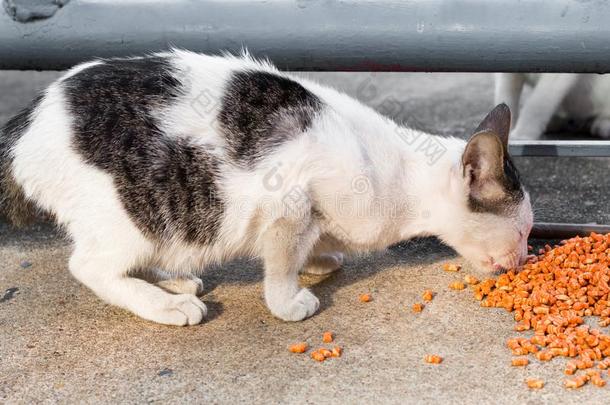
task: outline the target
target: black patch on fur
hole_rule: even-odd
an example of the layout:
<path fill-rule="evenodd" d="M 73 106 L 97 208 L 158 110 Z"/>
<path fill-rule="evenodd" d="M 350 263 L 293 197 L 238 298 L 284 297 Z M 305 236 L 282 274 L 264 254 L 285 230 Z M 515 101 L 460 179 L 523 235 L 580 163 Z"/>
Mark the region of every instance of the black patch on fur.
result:
<path fill-rule="evenodd" d="M 320 99 L 295 81 L 272 73 L 256 71 L 244 71 L 232 74 L 222 99 L 219 121 L 226 137 L 229 154 L 234 161 L 240 164 L 252 164 L 258 159 L 269 154 L 274 148 L 309 128 L 315 116 L 320 110 L 322 106 Z"/>
<path fill-rule="evenodd" d="M 516 207 L 520 205 L 524 198 L 524 191 L 520 179 L 520 175 L 511 158 L 505 151 L 505 155 L 503 169 L 503 175 L 500 181 L 505 194 L 503 198 L 493 201 L 482 201 L 469 197 L 469 207 L 472 212 L 487 213 L 498 215 L 510 215 Z"/>
<path fill-rule="evenodd" d="M 12 149 L 30 125 L 34 112 L 40 104 L 42 97 L 41 95 L 33 100 L 30 104 L 19 113 L 8 121 L 0 131 L 0 210 L 5 217 L 13 224 L 17 226 L 21 226 L 32 222 L 36 215 L 37 210 L 33 202 L 27 199 L 21 187 L 13 177 L 11 167 L 13 160 Z"/>
<path fill-rule="evenodd" d="M 150 57 L 130 60 L 109 60 L 100 65 L 91 67 L 67 79 L 64 85 L 74 122 L 74 147 L 89 163 L 111 174 L 123 204 L 132 219 L 146 236 L 164 241 L 176 237 L 189 242 L 205 244 L 212 242 L 217 234 L 224 209 L 224 205 L 218 191 L 217 181 L 219 166 L 219 160 L 203 146 L 195 145 L 184 139 L 170 139 L 160 132 L 157 120 L 152 113 L 168 105 L 180 92 L 181 83 L 173 76 L 171 66 L 165 58 Z"/>

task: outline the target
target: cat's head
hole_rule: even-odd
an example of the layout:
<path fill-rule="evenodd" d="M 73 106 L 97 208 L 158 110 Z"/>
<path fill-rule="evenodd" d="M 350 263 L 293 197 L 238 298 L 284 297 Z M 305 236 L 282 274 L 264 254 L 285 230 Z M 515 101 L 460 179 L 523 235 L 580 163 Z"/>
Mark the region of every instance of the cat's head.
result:
<path fill-rule="evenodd" d="M 457 197 L 460 201 L 457 215 L 459 224 L 443 236 L 457 251 L 474 265 L 479 268 L 491 271 L 498 271 L 515 267 L 523 263 L 527 255 L 527 239 L 533 223 L 533 215 L 529 195 L 521 184 L 518 172 L 508 153 L 508 138 L 510 129 L 511 113 L 507 105 L 501 103 L 488 114 L 474 132 L 463 151 L 459 173 L 453 173 L 457 179 Z"/>

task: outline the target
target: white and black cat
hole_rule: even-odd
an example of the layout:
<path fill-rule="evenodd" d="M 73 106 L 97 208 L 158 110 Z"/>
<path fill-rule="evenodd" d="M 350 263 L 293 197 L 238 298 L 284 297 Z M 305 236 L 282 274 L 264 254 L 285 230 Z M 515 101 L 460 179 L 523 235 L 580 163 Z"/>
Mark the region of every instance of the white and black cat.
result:
<path fill-rule="evenodd" d="M 316 313 L 319 299 L 298 284 L 298 272 L 328 273 L 342 266 L 343 253 L 376 250 L 419 235 L 436 235 L 478 267 L 491 270 L 516 266 L 525 259 L 532 215 L 529 198 L 507 153 L 510 112 L 504 104 L 497 107 L 483 121 L 468 143 L 459 139 L 437 137 L 400 126 L 336 90 L 282 72 L 247 56 L 210 56 L 177 50 L 142 58 L 97 60 L 75 67 L 49 87 L 32 105 L 5 125 L 0 139 L 2 210 L 18 224 L 35 208 L 47 211 L 64 227 L 75 244 L 69 267 L 74 276 L 104 300 L 154 322 L 177 325 L 198 324 L 206 314 L 205 304 L 196 297 L 202 282 L 193 275 L 209 265 L 242 256 L 263 258 L 265 299 L 273 315 L 295 322 Z M 132 276 L 136 270 L 160 268 L 165 279 L 156 285 Z"/>
<path fill-rule="evenodd" d="M 603 139 L 610 139 L 610 76 L 606 75 L 584 74 L 542 74 L 498 73 L 495 78 L 495 104 L 506 103 L 513 113 L 511 138 L 534 140 L 540 138 L 545 131 L 551 119 L 554 115 L 579 121 L 591 120 L 591 133 Z M 526 84 L 532 86 L 532 92 L 519 110 L 519 103 L 523 89 Z"/>

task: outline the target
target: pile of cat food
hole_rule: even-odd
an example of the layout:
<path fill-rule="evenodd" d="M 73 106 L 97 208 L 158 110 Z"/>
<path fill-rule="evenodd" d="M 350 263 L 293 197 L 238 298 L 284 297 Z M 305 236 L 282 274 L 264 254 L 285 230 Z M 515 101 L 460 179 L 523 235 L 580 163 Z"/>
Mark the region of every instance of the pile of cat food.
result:
<path fill-rule="evenodd" d="M 315 350 L 310 353 L 310 357 L 314 360 L 320 362 L 324 361 L 329 358 L 336 357 L 340 357 L 342 353 L 342 348 L 339 346 L 335 346 L 331 348 L 320 348 Z M 305 353 L 309 349 L 309 345 L 305 342 L 301 342 L 289 346 L 289 351 L 293 353 Z M 333 343 L 334 339 L 334 334 L 329 331 L 323 333 L 322 340 L 323 343 Z"/>
<path fill-rule="evenodd" d="M 610 336 L 599 329 L 585 325 L 585 317 L 596 316 L 599 327 L 610 326 L 610 246 L 610 234 L 604 235 L 593 233 L 587 237 L 574 237 L 553 248 L 547 245 L 539 251 L 539 256 L 532 256 L 519 272 L 512 270 L 494 279 L 489 279 L 474 285 L 474 297 L 480 301 L 482 307 L 500 307 L 514 313 L 516 332 L 533 331 L 532 337 L 517 337 L 509 339 L 506 344 L 515 356 L 512 366 L 527 366 L 530 355 L 540 361 L 545 362 L 559 356 L 566 359 L 564 373 L 569 376 L 564 382 L 565 388 L 576 389 L 588 383 L 601 387 L 605 385 L 604 375 L 610 377 Z M 525 381 L 529 388 L 543 388 L 544 382 L 538 379 L 529 379 Z"/>

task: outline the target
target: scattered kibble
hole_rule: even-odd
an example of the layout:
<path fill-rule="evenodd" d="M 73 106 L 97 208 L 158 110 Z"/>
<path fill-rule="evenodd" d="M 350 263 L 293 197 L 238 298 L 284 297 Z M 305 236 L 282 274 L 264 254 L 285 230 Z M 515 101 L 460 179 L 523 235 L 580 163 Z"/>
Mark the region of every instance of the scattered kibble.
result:
<path fill-rule="evenodd" d="M 313 351 L 311 354 L 311 358 L 319 362 L 321 362 L 325 360 L 326 358 L 323 354 L 318 351 Z"/>
<path fill-rule="evenodd" d="M 372 299 L 370 294 L 362 294 L 359 296 L 359 300 L 362 302 L 370 302 L 371 300 Z"/>
<path fill-rule="evenodd" d="M 574 378 L 565 380 L 564 385 L 567 388 L 572 389 L 576 389 L 581 387 L 585 385 L 590 379 L 589 375 L 584 374 Z"/>
<path fill-rule="evenodd" d="M 322 348 L 317 351 L 322 354 L 325 358 L 328 358 L 332 356 L 332 352 L 331 351 L 327 349 Z"/>
<path fill-rule="evenodd" d="M 423 311 L 424 306 L 420 303 L 417 303 L 412 306 L 412 311 L 415 313 L 419 313 Z"/>
<path fill-rule="evenodd" d="M 576 363 L 574 361 L 570 361 L 566 363 L 566 368 L 565 366 L 564 373 L 567 375 L 574 375 L 578 368 L 577 367 Z"/>
<path fill-rule="evenodd" d="M 443 360 L 443 358 L 437 355 L 431 354 L 429 354 L 424 357 L 425 362 L 431 364 L 440 364 Z"/>
<path fill-rule="evenodd" d="M 535 389 L 540 389 L 544 387 L 544 381 L 540 379 L 532 378 L 530 378 L 526 380 L 526 385 L 527 383 L 528 388 Z"/>
<path fill-rule="evenodd" d="M 308 344 L 304 342 L 300 342 L 302 343 L 297 343 L 290 346 L 289 347 L 289 351 L 293 353 L 302 353 L 306 352 L 308 348 Z"/>
<path fill-rule="evenodd" d="M 598 324 L 602 327 L 610 325 L 610 234 L 604 235 L 593 233 L 587 237 L 574 237 L 554 247 L 547 245 L 539 251 L 539 255 L 530 257 L 525 265 L 517 269 L 513 269 L 495 279 L 485 280 L 473 287 L 474 296 L 482 307 L 504 308 L 514 314 L 515 330 L 533 332 L 532 337 L 521 337 L 509 339 L 506 344 L 514 356 L 524 356 L 534 354 L 539 361 L 548 361 L 556 357 L 570 358 L 565 365 L 564 373 L 571 376 L 583 369 L 585 373 L 566 380 L 564 384 L 566 388 L 580 388 L 588 382 L 598 386 L 604 386 L 606 382 L 601 376 L 599 371 L 591 369 L 597 365 L 597 369 L 604 370 L 610 368 L 610 335 L 584 323 L 584 317 L 599 316 Z"/>
<path fill-rule="evenodd" d="M 606 381 L 598 374 L 596 375 L 591 376 L 591 380 L 590 378 L 591 383 L 599 387 L 602 387 L 606 385 Z"/>
<path fill-rule="evenodd" d="M 325 343 L 329 343 L 333 342 L 334 338 L 333 333 L 329 331 L 325 332 L 324 332 L 322 340 Z"/>
<path fill-rule="evenodd" d="M 471 285 L 475 285 L 479 283 L 480 282 L 479 279 L 471 275 L 467 275 L 464 277 L 464 281 L 469 284 Z"/>
<path fill-rule="evenodd" d="M 448 287 L 454 290 L 461 290 L 465 289 L 465 285 L 463 282 L 459 281 L 453 281 Z"/>
<path fill-rule="evenodd" d="M 430 290 L 425 290 L 422 295 L 422 299 L 427 302 L 433 301 L 432 300 L 434 296 L 434 293 Z"/>
<path fill-rule="evenodd" d="M 443 270 L 449 272 L 457 272 L 460 270 L 461 266 L 459 265 L 447 263 L 446 263 L 444 264 L 443 265 Z"/>
<path fill-rule="evenodd" d="M 338 346 L 335 346 L 332 350 L 332 357 L 341 357 L 342 353 L 342 348 Z"/>
<path fill-rule="evenodd" d="M 513 366 L 525 366 L 529 364 L 529 361 L 527 357 L 519 357 L 512 359 L 511 363 L 512 365 Z"/>

